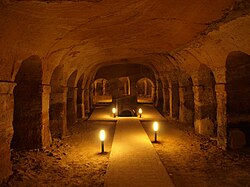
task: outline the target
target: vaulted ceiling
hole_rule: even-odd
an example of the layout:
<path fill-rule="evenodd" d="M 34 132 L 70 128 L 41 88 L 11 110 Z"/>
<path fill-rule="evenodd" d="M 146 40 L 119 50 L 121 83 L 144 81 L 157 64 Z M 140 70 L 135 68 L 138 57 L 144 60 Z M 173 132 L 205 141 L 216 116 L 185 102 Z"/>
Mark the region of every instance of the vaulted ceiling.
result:
<path fill-rule="evenodd" d="M 150 59 L 150 55 L 155 54 L 167 54 L 179 49 L 206 32 L 209 27 L 220 20 L 232 10 L 237 0 L 131 0 L 97 0 L 73 1 L 13 1 L 7 2 L 2 0 L 0 11 L 0 42 L 1 50 L 0 55 L 4 58 L 8 59 L 11 53 L 12 58 L 24 58 L 30 55 L 37 55 L 47 62 L 47 68 L 54 68 L 54 64 L 63 64 L 70 68 L 77 68 L 81 70 L 94 65 L 103 64 L 109 64 L 124 59 Z"/>

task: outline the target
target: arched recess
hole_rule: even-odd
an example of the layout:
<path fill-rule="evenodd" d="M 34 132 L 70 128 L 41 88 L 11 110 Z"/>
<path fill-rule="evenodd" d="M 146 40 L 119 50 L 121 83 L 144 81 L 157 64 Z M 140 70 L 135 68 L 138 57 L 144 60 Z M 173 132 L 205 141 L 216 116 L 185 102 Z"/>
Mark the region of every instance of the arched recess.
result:
<path fill-rule="evenodd" d="M 142 78 L 137 81 L 137 102 L 140 103 L 152 103 L 154 102 L 155 90 L 155 83 L 154 85 L 153 81 L 146 77 Z"/>
<path fill-rule="evenodd" d="M 194 120 L 194 98 L 193 87 L 193 83 L 191 78 L 192 77 L 184 73 L 182 73 L 179 79 L 179 95 L 180 99 L 179 114 L 179 121 L 186 123 L 192 124 L 193 126 Z"/>
<path fill-rule="evenodd" d="M 167 78 L 163 77 L 161 80 L 163 84 L 162 83 L 163 87 L 162 89 L 163 99 L 163 115 L 165 116 L 169 116 L 170 114 L 170 101 L 169 88 L 169 84 Z"/>
<path fill-rule="evenodd" d="M 75 70 L 70 76 L 67 82 L 68 91 L 67 94 L 67 126 L 72 125 L 76 122 L 77 118 L 77 87 L 75 87 L 76 82 L 77 70 Z"/>
<path fill-rule="evenodd" d="M 215 84 L 215 80 L 214 75 L 210 68 L 203 64 L 201 64 L 198 70 L 197 75 L 197 80 L 193 80 L 193 85 L 194 83 L 193 90 L 194 94 L 195 112 L 195 120 L 194 124 L 195 126 L 195 131 L 200 134 L 213 137 L 216 136 L 217 129 L 216 120 L 216 114 L 217 108 L 216 103 Z"/>
<path fill-rule="evenodd" d="M 107 103 L 111 103 L 112 101 L 112 97 L 110 93 L 110 85 L 108 80 L 103 78 L 98 78 L 100 79 L 96 79 L 93 83 L 93 104 Z"/>
<path fill-rule="evenodd" d="M 77 118 L 80 119 L 84 118 L 85 117 L 85 113 L 84 98 L 84 92 L 83 85 L 84 73 L 83 73 L 77 82 Z"/>
<path fill-rule="evenodd" d="M 120 77 L 118 78 L 119 82 L 118 87 L 119 96 L 125 96 L 130 95 L 130 81 L 129 77 Z"/>
<path fill-rule="evenodd" d="M 179 96 L 179 89 L 178 91 L 179 85 L 178 80 L 176 76 L 174 75 L 170 76 L 169 77 L 169 100 L 170 110 L 170 114 L 169 116 L 174 119 L 179 119 L 179 103 L 180 105 Z"/>
<path fill-rule="evenodd" d="M 229 147 L 236 148 L 244 146 L 245 144 L 250 145 L 250 56 L 247 54 L 239 51 L 235 51 L 230 53 L 227 58 L 226 63 L 226 79 L 227 85 L 226 83 L 227 101 L 227 112 L 228 124 L 227 128 L 229 133 Z"/>
<path fill-rule="evenodd" d="M 29 149 L 45 147 L 49 145 L 51 141 L 51 137 L 49 129 L 49 120 L 48 110 L 47 106 L 43 106 L 44 102 L 43 99 L 46 99 L 49 94 L 49 87 L 42 84 L 42 62 L 38 56 L 32 56 L 27 59 L 23 61 L 17 74 L 15 78 L 17 85 L 14 90 L 14 112 L 13 121 L 14 133 L 13 138 L 11 144 L 11 148 L 16 149 Z"/>
<path fill-rule="evenodd" d="M 68 88 L 64 86 L 62 86 L 63 78 L 63 66 L 59 65 L 54 70 L 51 77 L 50 84 L 51 86 L 50 103 L 49 115 L 50 119 L 50 130 L 53 138 L 61 138 L 66 135 L 67 131 L 66 107 L 67 105 L 67 92 Z"/>

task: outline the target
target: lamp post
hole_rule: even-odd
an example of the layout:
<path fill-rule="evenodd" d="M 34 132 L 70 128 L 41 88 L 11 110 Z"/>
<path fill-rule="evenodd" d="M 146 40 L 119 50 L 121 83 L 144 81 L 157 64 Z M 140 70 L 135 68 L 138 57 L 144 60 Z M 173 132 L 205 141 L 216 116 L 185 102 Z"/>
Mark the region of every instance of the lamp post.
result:
<path fill-rule="evenodd" d="M 104 153 L 104 144 L 105 136 L 105 132 L 106 131 L 102 130 L 101 129 L 100 134 L 101 148 L 101 153 Z"/>
<path fill-rule="evenodd" d="M 154 142 L 157 142 L 157 134 L 159 127 L 158 122 L 155 121 L 153 124 L 153 128 L 155 132 L 155 138 Z"/>
<path fill-rule="evenodd" d="M 112 108 L 113 117 L 115 118 L 116 116 L 116 108 Z"/>
<path fill-rule="evenodd" d="M 142 110 L 143 109 L 139 108 L 138 112 L 139 114 L 140 119 L 142 115 Z"/>

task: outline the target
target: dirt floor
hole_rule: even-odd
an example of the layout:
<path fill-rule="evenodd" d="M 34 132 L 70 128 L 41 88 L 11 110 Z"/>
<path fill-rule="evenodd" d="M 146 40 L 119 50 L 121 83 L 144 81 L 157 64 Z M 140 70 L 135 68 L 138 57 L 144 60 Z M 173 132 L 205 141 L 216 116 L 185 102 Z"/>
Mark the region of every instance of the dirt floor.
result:
<path fill-rule="evenodd" d="M 154 146 L 159 156 L 167 170 L 176 187 L 245 187 L 250 186 L 250 154 L 249 149 L 238 151 L 231 151 L 225 152 L 215 146 L 216 142 L 194 134 L 192 128 L 180 128 L 180 124 L 172 121 L 169 121 L 160 123 L 158 139 L 160 143 L 154 143 Z M 144 122 L 143 125 L 151 140 L 154 141 L 154 133 L 152 129 L 152 122 Z"/>
<path fill-rule="evenodd" d="M 44 150 L 16 151 L 12 149 L 12 155 L 13 169 L 14 173 L 6 184 L 2 184 L 2 186 L 21 186 L 19 187 L 48 186 L 54 187 L 61 186 L 103 186 L 104 182 L 104 178 L 106 171 L 110 152 L 115 128 L 115 122 L 94 122 L 86 121 L 74 125 L 73 127 L 69 128 L 69 136 L 63 140 L 54 139 L 52 146 Z M 100 154 L 101 150 L 101 147 L 99 139 L 99 132 L 101 129 L 105 129 L 107 138 L 105 141 L 105 154 Z"/>
<path fill-rule="evenodd" d="M 16 151 L 12 149 L 13 174 L 7 183 L 0 186 L 28 186 L 26 187 L 41 186 L 89 186 L 94 187 L 103 186 L 115 128 L 115 122 L 96 122 L 84 121 L 76 124 L 69 128 L 69 136 L 62 140 L 54 139 L 52 146 L 44 150 Z M 161 122 L 158 137 L 159 142 L 153 144 L 176 187 L 245 187 L 250 186 L 250 153 L 246 151 L 233 151 L 225 152 L 219 149 L 215 146 L 215 142 L 194 134 L 189 128 L 181 128 L 179 123 L 171 121 Z M 107 139 L 105 142 L 105 148 L 106 154 L 100 154 L 99 130 L 105 129 L 107 134 Z M 143 126 L 153 142 L 154 134 L 152 127 L 152 122 L 142 122 Z"/>

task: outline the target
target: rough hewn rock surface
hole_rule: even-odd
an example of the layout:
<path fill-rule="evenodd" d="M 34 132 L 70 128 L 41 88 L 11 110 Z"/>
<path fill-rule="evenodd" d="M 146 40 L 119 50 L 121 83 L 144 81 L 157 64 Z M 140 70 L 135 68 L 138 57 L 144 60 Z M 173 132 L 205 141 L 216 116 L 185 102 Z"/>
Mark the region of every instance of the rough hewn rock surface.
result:
<path fill-rule="evenodd" d="M 250 144 L 249 115 L 250 108 L 249 104 L 249 79 L 250 39 L 249 35 L 250 27 L 250 0 L 178 0 L 129 0 L 119 1 L 115 0 L 51 1 L 22 1 L 0 0 L 0 96 L 1 106 L 0 131 L 1 135 L 0 143 L 1 167 L 6 168 L 0 171 L 0 180 L 4 179 L 11 173 L 10 150 L 10 144 L 13 135 L 13 148 L 16 141 L 22 144 L 23 148 L 32 146 L 24 143 L 25 135 L 30 140 L 34 140 L 32 147 L 40 147 L 48 146 L 51 141 L 50 131 L 54 137 L 64 137 L 67 133 L 67 127 L 76 122 L 76 117 L 84 118 L 90 114 L 93 108 L 93 88 L 92 84 L 97 77 L 96 73 L 101 69 L 116 64 L 143 64 L 153 71 L 152 81 L 155 85 L 153 104 L 165 115 L 184 122 L 193 122 L 197 133 L 217 138 L 217 144 L 225 150 L 231 143 L 227 132 L 239 128 L 246 136 L 246 144 Z M 136 92 L 136 83 L 131 80 L 131 92 Z M 109 68 L 110 74 L 115 72 L 115 68 Z M 11 89 L 5 89 L 10 84 Z M 152 76 L 145 73 L 145 77 Z"/>

